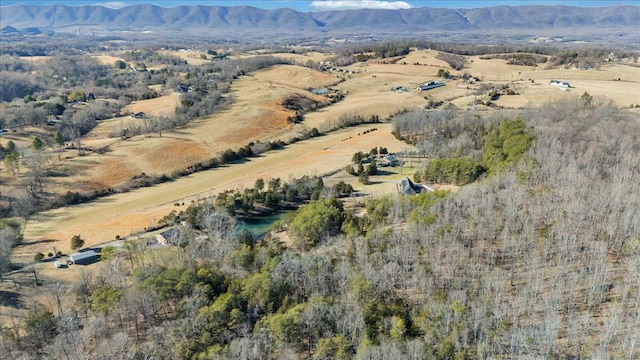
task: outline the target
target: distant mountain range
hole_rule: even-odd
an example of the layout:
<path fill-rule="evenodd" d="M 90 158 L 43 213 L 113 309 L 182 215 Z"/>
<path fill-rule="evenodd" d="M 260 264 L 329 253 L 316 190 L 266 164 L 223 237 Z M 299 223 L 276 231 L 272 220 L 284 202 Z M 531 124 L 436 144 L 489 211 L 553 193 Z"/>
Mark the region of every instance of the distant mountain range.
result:
<path fill-rule="evenodd" d="M 587 8 L 564 6 L 504 6 L 469 9 L 417 8 L 402 10 L 353 10 L 314 12 L 300 12 L 287 8 L 268 10 L 247 6 L 230 7 L 212 6 L 184 6 L 165 8 L 153 5 L 136 5 L 115 9 L 100 6 L 28 5 L 20 4 L 0 7 L 0 28 L 13 34 L 20 33 L 25 29 L 32 35 L 38 29 L 45 33 L 56 32 L 105 35 L 123 31 L 134 32 L 209 34 L 265 38 L 278 35 L 325 35 L 330 36 L 345 35 L 412 34 L 442 32 L 524 32 L 550 35 L 556 33 L 570 34 L 579 29 L 581 34 L 598 34 L 604 31 L 637 34 L 640 27 L 640 6 L 625 5 L 595 8 Z"/>

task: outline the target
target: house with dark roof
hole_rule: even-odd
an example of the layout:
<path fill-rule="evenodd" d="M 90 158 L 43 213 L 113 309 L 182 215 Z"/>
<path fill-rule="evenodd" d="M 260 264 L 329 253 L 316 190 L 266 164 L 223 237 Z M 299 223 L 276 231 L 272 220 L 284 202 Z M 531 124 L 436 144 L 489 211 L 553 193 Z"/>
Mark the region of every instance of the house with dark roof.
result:
<path fill-rule="evenodd" d="M 440 87 L 445 86 L 445 83 L 440 82 L 436 82 L 432 80 L 425 83 L 423 84 L 418 87 L 418 90 L 423 91 L 425 91 Z"/>
<path fill-rule="evenodd" d="M 186 93 L 190 91 L 191 89 L 191 87 L 183 84 L 180 84 L 176 86 L 175 91 L 177 93 Z"/>
<path fill-rule="evenodd" d="M 156 240 L 158 244 L 163 245 L 178 245 L 181 235 L 181 230 L 177 227 L 172 227 L 156 235 Z"/>
<path fill-rule="evenodd" d="M 381 167 L 389 167 L 387 166 L 393 167 L 401 165 L 403 163 L 394 155 L 388 155 L 383 157 L 377 161 L 377 165 Z"/>
<path fill-rule="evenodd" d="M 435 190 L 423 184 L 413 183 L 408 177 L 404 177 L 406 178 L 402 179 L 400 184 L 398 184 L 398 192 L 404 196 L 414 195 L 419 194 L 425 192 L 431 192 Z"/>

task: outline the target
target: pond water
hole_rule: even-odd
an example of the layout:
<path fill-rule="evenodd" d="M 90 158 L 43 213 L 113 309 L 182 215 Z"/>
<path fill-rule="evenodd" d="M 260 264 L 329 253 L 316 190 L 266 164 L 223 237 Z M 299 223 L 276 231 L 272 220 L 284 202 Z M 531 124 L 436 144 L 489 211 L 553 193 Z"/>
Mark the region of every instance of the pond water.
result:
<path fill-rule="evenodd" d="M 256 239 L 264 235 L 271 230 L 273 225 L 278 221 L 282 220 L 295 213 L 295 210 L 285 210 L 281 211 L 275 212 L 269 215 L 243 220 L 238 220 L 237 224 L 240 232 L 244 230 L 250 231 Z"/>

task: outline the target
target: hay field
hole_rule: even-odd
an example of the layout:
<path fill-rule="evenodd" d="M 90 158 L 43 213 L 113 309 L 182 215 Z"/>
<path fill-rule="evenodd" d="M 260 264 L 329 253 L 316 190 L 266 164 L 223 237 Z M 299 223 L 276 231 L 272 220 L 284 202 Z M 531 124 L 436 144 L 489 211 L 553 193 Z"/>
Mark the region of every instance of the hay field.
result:
<path fill-rule="evenodd" d="M 275 67 L 242 77 L 233 84 L 233 95 L 237 98 L 231 108 L 195 121 L 187 128 L 163 133 L 161 138 L 156 133 L 133 137 L 125 141 L 108 137 L 113 134 L 119 134 L 124 128 L 142 126 L 145 120 L 121 117 L 103 121 L 83 140 L 83 145 L 98 149 L 109 144 L 109 151 L 103 154 L 90 154 L 80 158 L 76 157 L 74 151 L 67 151 L 65 156 L 70 158 L 67 162 L 78 171 L 78 175 L 60 180 L 60 191 L 65 192 L 77 182 L 84 183 L 83 189 L 93 190 L 116 186 L 141 173 L 152 174 L 170 174 L 189 165 L 204 161 L 230 148 L 236 149 L 252 141 L 290 137 L 292 127 L 286 119 L 294 113 L 282 107 L 282 101 L 291 94 L 302 93 L 322 101 L 327 100 L 301 89 L 310 85 L 320 87 L 336 82 L 336 78 L 331 75 L 296 66 L 285 65 Z M 179 102 L 180 96 L 174 93 L 153 99 L 134 102 L 125 109 L 131 112 L 143 111 L 150 116 L 170 116 Z"/>
<path fill-rule="evenodd" d="M 158 117 L 167 116 L 172 116 L 175 112 L 175 108 L 180 104 L 180 94 L 174 93 L 172 93 L 160 96 L 156 98 L 145 100 L 135 101 L 128 105 L 124 110 L 132 113 L 143 112 L 150 116 Z"/>
<path fill-rule="evenodd" d="M 500 84 L 515 82 L 519 84 L 520 95 L 514 96 L 502 97 L 495 103 L 502 106 L 517 107 L 539 104 L 545 102 L 562 99 L 566 97 L 579 96 L 585 92 L 598 97 L 605 97 L 614 101 L 618 106 L 627 107 L 631 105 L 640 103 L 640 67 L 625 64 L 615 63 L 604 64 L 597 70 L 561 69 L 544 69 L 545 64 L 535 67 L 508 65 L 505 60 L 498 59 L 484 60 L 475 55 L 465 66 L 462 71 L 479 77 L 485 82 Z M 570 82 L 572 87 L 565 92 L 548 84 L 551 79 L 565 80 Z"/>
<path fill-rule="evenodd" d="M 268 69 L 257 71 L 246 76 L 241 77 L 232 85 L 232 92 L 235 97 L 234 103 L 230 108 L 194 122 L 189 128 L 180 131 L 180 136 L 207 146 L 212 156 L 228 148 L 235 148 L 243 146 L 252 141 L 281 138 L 286 135 L 292 127 L 286 119 L 295 113 L 282 107 L 283 100 L 293 94 L 299 94 L 322 101 L 327 101 L 324 97 L 314 95 L 303 89 L 310 87 L 322 87 L 336 82 L 337 78 L 329 74 L 318 72 L 307 68 L 290 65 L 279 65 Z"/>
<path fill-rule="evenodd" d="M 22 60 L 30 61 L 35 62 L 41 62 L 46 60 L 50 58 L 50 56 L 20 56 L 19 59 Z"/>
<path fill-rule="evenodd" d="M 436 58 L 439 52 L 434 50 L 414 50 L 405 57 L 401 62 L 405 62 L 408 64 L 412 64 L 425 65 L 449 69 L 449 65 L 444 61 Z"/>
<path fill-rule="evenodd" d="M 328 60 L 331 56 L 331 54 L 327 54 L 316 52 L 308 52 L 303 54 L 285 53 L 280 53 L 266 54 L 272 56 L 290 60 L 295 62 L 304 63 L 310 60 L 314 62 L 320 62 Z"/>
<path fill-rule="evenodd" d="M 303 64 L 310 60 L 314 62 L 321 62 L 326 61 L 331 58 L 334 54 L 328 54 L 317 52 L 305 52 L 304 54 L 296 53 L 275 53 L 263 51 L 254 51 L 244 54 L 235 54 L 228 57 L 231 59 L 244 59 L 257 56 L 271 56 L 290 60 L 295 63 L 299 63 Z"/>
<path fill-rule="evenodd" d="M 68 252 L 69 240 L 74 234 L 80 234 L 86 241 L 86 246 L 96 245 L 114 239 L 116 235 L 127 235 L 131 233 L 143 231 L 145 227 L 153 225 L 161 218 L 172 210 L 182 210 L 193 200 L 210 196 L 227 189 L 241 189 L 253 186 L 257 177 L 266 179 L 279 177 L 285 181 L 305 175 L 321 175 L 338 170 L 348 163 L 355 152 L 368 150 L 383 143 L 392 153 L 413 148 L 395 139 L 390 133 L 392 124 L 371 124 L 340 130 L 330 134 L 291 145 L 284 150 L 270 152 L 242 164 L 235 164 L 199 173 L 167 183 L 148 188 L 141 188 L 128 193 L 114 195 L 86 204 L 52 210 L 35 215 L 25 228 L 25 238 L 30 244 L 17 248 L 15 252 L 16 258 L 27 258 L 40 251 L 48 251 L 53 243 L 33 242 L 37 240 L 54 240 L 57 248 Z M 363 131 L 377 127 L 378 130 L 362 135 Z M 185 204 L 176 207 L 175 203 Z"/>
<path fill-rule="evenodd" d="M 171 50 L 167 50 L 159 52 L 166 55 L 170 55 L 184 60 L 190 65 L 201 65 L 206 64 L 211 62 L 211 60 L 203 59 L 201 56 L 206 54 L 204 52 L 192 50 L 175 51 Z"/>
<path fill-rule="evenodd" d="M 117 57 L 109 55 L 95 55 L 91 57 L 95 59 L 103 65 L 108 66 L 115 66 L 115 62 L 118 61 L 122 61 L 126 62 L 124 59 Z"/>

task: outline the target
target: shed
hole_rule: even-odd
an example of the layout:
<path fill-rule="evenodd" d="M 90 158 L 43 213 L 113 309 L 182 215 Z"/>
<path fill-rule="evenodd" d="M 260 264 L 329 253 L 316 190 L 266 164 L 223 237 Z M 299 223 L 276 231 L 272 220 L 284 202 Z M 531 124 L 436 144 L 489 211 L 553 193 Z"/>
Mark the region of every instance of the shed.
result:
<path fill-rule="evenodd" d="M 69 255 L 68 263 L 78 265 L 85 265 L 93 263 L 99 261 L 99 254 L 92 250 L 89 250 L 81 252 L 75 253 Z"/>

